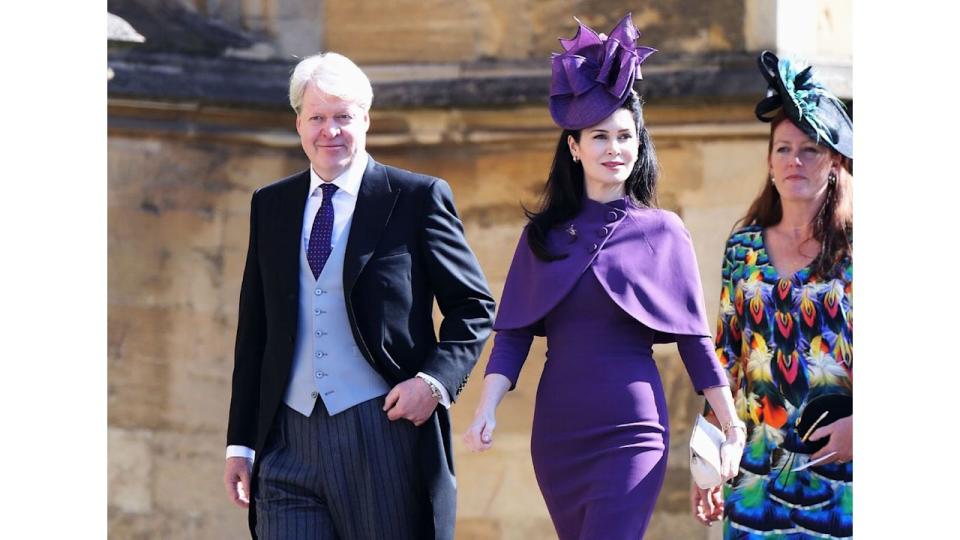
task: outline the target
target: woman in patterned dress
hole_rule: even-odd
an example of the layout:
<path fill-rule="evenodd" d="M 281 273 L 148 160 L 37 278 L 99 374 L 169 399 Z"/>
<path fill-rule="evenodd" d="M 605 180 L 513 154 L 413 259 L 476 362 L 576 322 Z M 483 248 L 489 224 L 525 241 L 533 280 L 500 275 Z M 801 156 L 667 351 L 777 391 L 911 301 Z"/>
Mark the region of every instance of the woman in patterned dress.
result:
<path fill-rule="evenodd" d="M 739 417 L 748 424 L 748 439 L 737 479 L 709 491 L 691 487 L 692 513 L 705 525 L 724 517 L 724 539 L 775 539 L 847 538 L 852 536 L 852 415 L 803 431 L 796 425 L 806 406 L 817 397 L 841 395 L 852 398 L 852 123 L 839 100 L 816 81 L 810 68 L 798 71 L 791 62 L 764 51 L 758 62 L 770 85 L 768 96 L 757 105 L 757 117 L 772 124 L 768 152 L 770 177 L 727 242 L 723 260 L 720 310 L 715 340 L 717 356 L 727 370 Z M 811 453 L 806 445 L 818 441 L 825 446 Z"/>

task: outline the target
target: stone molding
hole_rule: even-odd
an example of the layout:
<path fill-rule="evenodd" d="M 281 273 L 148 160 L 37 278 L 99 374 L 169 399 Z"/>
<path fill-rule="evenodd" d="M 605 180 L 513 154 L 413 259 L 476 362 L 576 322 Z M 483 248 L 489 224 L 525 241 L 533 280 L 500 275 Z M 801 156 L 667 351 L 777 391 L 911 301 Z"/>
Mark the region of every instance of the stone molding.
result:
<path fill-rule="evenodd" d="M 221 57 L 205 57 L 173 53 L 156 53 L 130 50 L 113 52 L 108 58 L 108 64 L 115 74 L 108 84 L 108 97 L 149 101 L 184 102 L 240 108 L 279 110 L 288 108 L 287 83 L 294 62 L 260 61 Z M 496 62 L 469 64 L 362 66 L 369 73 L 374 87 L 375 107 L 389 109 L 502 107 L 546 104 L 549 90 L 549 66 L 544 64 Z M 743 53 L 715 53 L 700 55 L 660 55 L 659 61 L 644 66 L 644 79 L 636 86 L 647 101 L 657 100 L 677 102 L 720 102 L 755 101 L 765 90 L 755 64 L 756 52 Z M 827 82 L 841 97 L 850 98 L 850 64 L 818 65 Z"/>

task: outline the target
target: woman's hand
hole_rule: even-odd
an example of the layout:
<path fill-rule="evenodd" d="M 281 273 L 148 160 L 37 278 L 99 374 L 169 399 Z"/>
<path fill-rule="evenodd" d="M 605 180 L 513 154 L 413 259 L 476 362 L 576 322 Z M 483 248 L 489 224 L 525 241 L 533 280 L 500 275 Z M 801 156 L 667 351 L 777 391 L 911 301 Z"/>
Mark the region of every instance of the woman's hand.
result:
<path fill-rule="evenodd" d="M 815 441 L 825 437 L 829 437 L 827 444 L 817 452 L 810 456 L 810 462 L 834 451 L 836 453 L 822 462 L 823 464 L 836 462 L 841 463 L 846 463 L 852 459 L 852 436 L 853 424 L 852 415 L 838 420 L 830 424 L 821 427 L 817 429 L 810 435 L 809 440 Z"/>
<path fill-rule="evenodd" d="M 496 425 L 495 414 L 494 410 L 484 407 L 479 407 L 476 412 L 472 424 L 463 436 L 463 441 L 470 450 L 475 452 L 488 450 L 492 447 L 493 441 L 493 432 Z"/>
<path fill-rule="evenodd" d="M 713 418 L 707 417 L 714 425 L 725 426 L 726 441 L 720 447 L 721 466 L 721 475 L 724 482 L 738 475 L 740 461 L 746 441 L 746 425 L 738 419 L 731 392 L 727 385 L 705 388 L 703 393 L 713 412 Z"/>
<path fill-rule="evenodd" d="M 500 373 L 489 373 L 484 378 L 484 385 L 479 404 L 476 410 L 473 422 L 463 437 L 464 442 L 471 451 L 486 451 L 493 445 L 493 432 L 496 425 L 495 412 L 498 405 L 512 385 L 512 381 Z"/>
<path fill-rule="evenodd" d="M 735 427 L 728 430 L 726 441 L 722 444 L 720 449 L 721 459 L 721 474 L 724 482 L 737 476 L 739 472 L 739 467 L 746 441 L 746 436 L 744 430 Z"/>
<path fill-rule="evenodd" d="M 723 496 L 723 488 L 722 484 L 713 488 L 701 489 L 695 483 L 691 482 L 690 495 L 692 513 L 695 519 L 705 526 L 711 526 L 714 521 L 720 520 L 723 516 L 724 505 Z"/>

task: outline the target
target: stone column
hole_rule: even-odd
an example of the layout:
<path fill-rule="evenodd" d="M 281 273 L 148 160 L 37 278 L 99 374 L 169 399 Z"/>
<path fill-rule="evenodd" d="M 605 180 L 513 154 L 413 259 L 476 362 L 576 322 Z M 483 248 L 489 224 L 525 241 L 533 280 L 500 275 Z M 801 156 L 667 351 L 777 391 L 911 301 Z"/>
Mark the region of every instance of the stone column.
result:
<path fill-rule="evenodd" d="M 833 63 L 842 62 L 849 64 L 852 58 L 852 44 L 850 38 L 850 29 L 852 22 L 852 0 L 745 0 L 744 35 L 747 50 L 771 49 L 778 54 L 786 54 L 805 58 L 812 63 L 825 62 Z"/>

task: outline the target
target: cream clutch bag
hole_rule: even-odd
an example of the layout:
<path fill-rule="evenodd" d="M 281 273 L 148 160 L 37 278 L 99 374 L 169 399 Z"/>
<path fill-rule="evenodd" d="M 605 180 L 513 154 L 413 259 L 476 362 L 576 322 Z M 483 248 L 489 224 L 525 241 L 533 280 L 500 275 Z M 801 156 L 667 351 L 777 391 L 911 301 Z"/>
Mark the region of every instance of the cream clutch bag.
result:
<path fill-rule="evenodd" d="M 720 449 L 726 438 L 719 428 L 710 423 L 701 415 L 697 415 L 697 419 L 692 431 L 689 447 L 690 451 L 690 471 L 695 482 L 702 490 L 715 487 L 722 483 Z"/>

